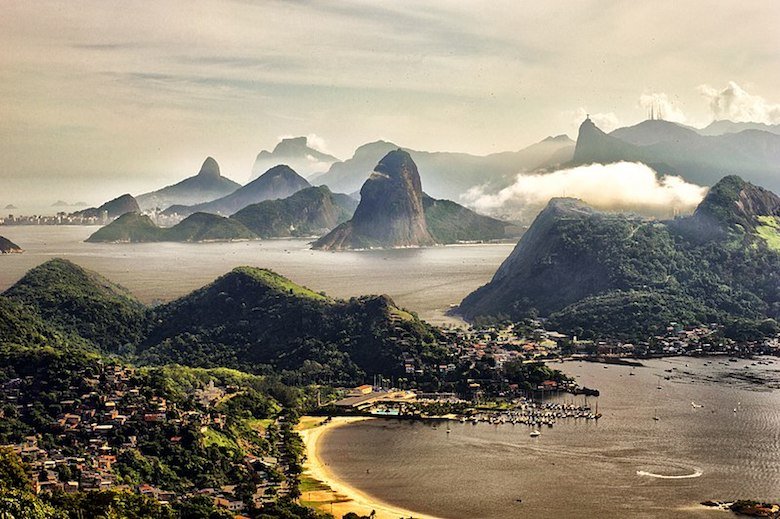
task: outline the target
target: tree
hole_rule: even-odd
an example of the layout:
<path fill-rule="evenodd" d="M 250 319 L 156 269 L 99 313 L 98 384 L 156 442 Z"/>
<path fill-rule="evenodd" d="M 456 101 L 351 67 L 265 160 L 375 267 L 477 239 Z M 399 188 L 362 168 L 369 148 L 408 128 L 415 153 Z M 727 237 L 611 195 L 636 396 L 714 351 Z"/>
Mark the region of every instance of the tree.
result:
<path fill-rule="evenodd" d="M 30 478 L 26 471 L 23 463 L 16 453 L 9 447 L 0 447 L 0 490 L 17 490 L 28 491 L 32 490 Z"/>

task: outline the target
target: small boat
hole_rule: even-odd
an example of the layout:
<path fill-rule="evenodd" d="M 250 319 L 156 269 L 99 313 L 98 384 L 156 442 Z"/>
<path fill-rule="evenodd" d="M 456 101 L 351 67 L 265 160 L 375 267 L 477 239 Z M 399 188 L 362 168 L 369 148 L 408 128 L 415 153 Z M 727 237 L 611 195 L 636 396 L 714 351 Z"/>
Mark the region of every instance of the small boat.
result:
<path fill-rule="evenodd" d="M 537 430 L 535 430 L 530 433 L 530 437 L 537 437 L 541 435 L 541 433 Z"/>

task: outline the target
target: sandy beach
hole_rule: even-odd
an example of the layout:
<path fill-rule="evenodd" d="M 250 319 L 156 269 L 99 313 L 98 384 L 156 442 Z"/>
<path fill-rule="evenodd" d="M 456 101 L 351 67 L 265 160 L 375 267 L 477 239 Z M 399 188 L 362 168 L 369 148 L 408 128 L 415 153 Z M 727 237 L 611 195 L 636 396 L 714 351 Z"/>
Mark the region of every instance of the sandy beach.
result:
<path fill-rule="evenodd" d="M 305 475 L 321 483 L 316 489 L 302 491 L 301 500 L 307 504 L 326 512 L 332 513 L 335 518 L 341 518 L 345 513 L 352 512 L 367 516 L 374 510 L 376 519 L 396 519 L 403 518 L 438 519 L 433 516 L 425 515 L 388 504 L 369 496 L 337 479 L 325 464 L 318 456 L 317 446 L 324 433 L 335 428 L 360 421 L 373 419 L 369 417 L 335 417 L 329 423 L 322 425 L 322 418 L 303 417 L 301 422 L 304 427 L 299 433 L 303 439 L 306 450 L 307 459 L 304 465 Z"/>

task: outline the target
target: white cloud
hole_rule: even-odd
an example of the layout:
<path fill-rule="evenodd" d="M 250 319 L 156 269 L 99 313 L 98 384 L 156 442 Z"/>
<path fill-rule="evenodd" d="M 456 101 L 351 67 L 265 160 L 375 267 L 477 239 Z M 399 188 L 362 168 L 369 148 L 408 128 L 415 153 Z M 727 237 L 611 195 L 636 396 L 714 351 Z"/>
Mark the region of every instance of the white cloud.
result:
<path fill-rule="evenodd" d="M 650 114 L 651 109 L 654 113 L 655 118 L 678 123 L 687 123 L 687 117 L 675 103 L 670 100 L 666 93 L 643 93 L 639 99 L 639 105 L 643 108 Z"/>
<path fill-rule="evenodd" d="M 596 207 L 606 209 L 626 209 L 656 213 L 686 212 L 692 210 L 702 199 L 708 188 L 689 183 L 677 176 L 660 176 L 649 167 L 640 163 L 621 162 L 607 165 L 593 164 L 544 174 L 518 175 L 514 184 L 494 194 L 485 193 L 481 188 L 473 188 L 461 197 L 465 202 L 479 211 L 492 213 L 517 214 L 527 206 L 535 206 L 546 203 L 553 197 L 569 197 L 578 198 Z"/>
<path fill-rule="evenodd" d="M 325 139 L 313 133 L 309 133 L 307 136 L 307 140 L 309 147 L 326 154 L 332 154 L 327 145 Z"/>
<path fill-rule="evenodd" d="M 750 94 L 734 81 L 730 81 L 724 89 L 720 90 L 706 84 L 699 86 L 699 91 L 708 101 L 712 115 L 715 120 L 727 119 L 737 122 L 755 122 L 769 124 L 780 124 L 780 104 L 772 104 L 759 95 Z"/>

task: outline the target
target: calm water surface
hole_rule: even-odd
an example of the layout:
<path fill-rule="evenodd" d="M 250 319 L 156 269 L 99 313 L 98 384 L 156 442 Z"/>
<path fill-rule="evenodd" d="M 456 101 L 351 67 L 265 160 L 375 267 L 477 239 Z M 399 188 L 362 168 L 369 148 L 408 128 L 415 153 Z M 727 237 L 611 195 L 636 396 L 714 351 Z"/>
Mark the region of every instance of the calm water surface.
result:
<path fill-rule="evenodd" d="M 360 489 L 403 507 L 448 517 L 722 517 L 724 513 L 701 509 L 696 503 L 707 499 L 752 498 L 780 500 L 780 389 L 764 390 L 747 380 L 746 373 L 757 373 L 766 383 L 780 388 L 780 364 L 751 366 L 749 361 L 678 359 L 650 361 L 645 368 L 633 368 L 569 362 L 561 366 L 584 385 L 602 390 L 598 408 L 605 416 L 597 423 L 560 423 L 533 440 L 524 426 L 452 424 L 452 434 L 420 423 L 381 421 L 357 424 L 332 431 L 323 440 L 323 457 L 338 475 Z M 64 257 L 122 284 L 147 303 L 170 300 L 203 285 L 241 264 L 270 268 L 302 284 L 338 297 L 382 292 L 431 322 L 445 322 L 445 309 L 488 280 L 511 250 L 512 244 L 444 247 L 385 251 L 332 253 L 308 250 L 307 240 L 274 240 L 238 243 L 186 244 L 167 243 L 122 245 L 82 243 L 95 227 L 10 227 L 0 227 L 0 233 L 25 248 L 26 254 L 0 256 L 0 290 L 7 288 L 33 267 L 52 257 Z"/>
<path fill-rule="evenodd" d="M 764 390 L 745 380 L 744 373 L 751 370 L 775 387 L 780 387 L 780 361 L 767 366 L 751 366 L 751 361 L 679 358 L 649 361 L 646 367 L 638 368 L 571 362 L 559 365 L 586 386 L 600 388 L 599 410 L 604 416 L 598 423 L 570 422 L 543 429 L 540 438 L 530 438 L 527 426 L 452 423 L 450 435 L 442 425 L 436 428 L 422 423 L 380 420 L 355 424 L 328 431 L 321 442 L 323 459 L 338 476 L 363 491 L 406 508 L 450 518 L 565 517 L 729 517 L 727 512 L 709 510 L 697 504 L 703 500 L 745 498 L 780 500 L 780 389 Z"/>
<path fill-rule="evenodd" d="M 229 243 L 187 244 L 173 243 L 133 244 L 92 244 L 82 242 L 99 227 L 72 226 L 2 226 L 0 233 L 27 251 L 22 255 L 0 255 L 0 291 L 5 290 L 33 267 L 53 257 L 62 257 L 95 271 L 126 287 L 146 303 L 171 300 L 206 284 L 237 266 L 244 265 L 270 268 L 300 284 L 341 298 L 369 294 L 389 294 L 398 305 L 417 312 L 421 318 L 437 324 L 453 321 L 443 316 L 450 304 L 456 303 L 473 290 L 489 281 L 498 266 L 511 251 L 513 244 L 499 244 L 335 253 L 309 250 L 308 240 L 271 240 Z"/>

